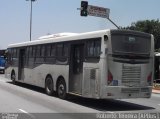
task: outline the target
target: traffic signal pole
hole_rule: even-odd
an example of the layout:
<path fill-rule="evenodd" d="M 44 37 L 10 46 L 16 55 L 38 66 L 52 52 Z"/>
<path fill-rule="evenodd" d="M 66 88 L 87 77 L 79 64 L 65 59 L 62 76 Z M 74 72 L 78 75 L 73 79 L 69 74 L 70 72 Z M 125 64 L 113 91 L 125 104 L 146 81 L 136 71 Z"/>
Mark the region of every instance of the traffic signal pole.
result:
<path fill-rule="evenodd" d="M 121 29 L 120 28 L 117 24 L 116 26 L 116 22 L 115 24 L 110 18 L 107 18 L 111 23 L 117 27 L 117 29 Z"/>

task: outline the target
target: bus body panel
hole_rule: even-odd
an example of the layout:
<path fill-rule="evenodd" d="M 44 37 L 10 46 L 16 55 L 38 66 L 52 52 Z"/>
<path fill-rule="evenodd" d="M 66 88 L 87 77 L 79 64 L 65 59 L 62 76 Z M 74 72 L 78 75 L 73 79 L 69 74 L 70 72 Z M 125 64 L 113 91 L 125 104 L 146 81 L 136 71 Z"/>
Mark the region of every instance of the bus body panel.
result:
<path fill-rule="evenodd" d="M 69 70 L 69 66 L 67 64 L 65 67 L 62 65 L 49 65 L 43 64 L 39 66 L 34 68 L 35 69 L 24 68 L 23 80 L 18 80 L 18 68 L 14 67 L 7 68 L 6 70 L 5 77 L 9 79 L 11 78 L 11 74 L 13 70 L 14 71 L 16 76 L 16 81 L 18 82 L 34 85 L 40 87 L 45 88 L 45 80 L 47 76 L 47 75 L 51 75 L 54 83 L 54 89 L 56 92 L 56 84 L 58 77 L 62 76 L 65 80 L 66 81 L 66 85 L 68 85 Z M 68 90 L 67 91 L 68 93 Z"/>
<path fill-rule="evenodd" d="M 83 80 L 82 92 L 82 96 L 90 98 L 99 98 L 100 86 L 99 88 L 100 82 L 100 78 L 101 80 L 100 73 L 101 71 L 100 70 L 99 63 L 84 63 L 84 67 Z"/>

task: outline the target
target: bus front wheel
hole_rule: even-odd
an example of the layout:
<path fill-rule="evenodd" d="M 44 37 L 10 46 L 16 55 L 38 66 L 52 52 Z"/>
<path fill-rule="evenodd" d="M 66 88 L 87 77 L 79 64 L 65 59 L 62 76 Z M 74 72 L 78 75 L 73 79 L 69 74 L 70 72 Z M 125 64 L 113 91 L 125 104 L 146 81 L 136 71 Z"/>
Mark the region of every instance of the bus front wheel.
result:
<path fill-rule="evenodd" d="M 58 97 L 62 99 L 66 99 L 67 96 L 66 91 L 66 84 L 64 80 L 65 79 L 61 79 L 58 81 L 57 94 L 58 92 Z"/>
<path fill-rule="evenodd" d="M 51 76 L 47 76 L 45 84 L 45 90 L 47 95 L 51 95 L 50 96 L 54 94 L 53 85 L 53 80 Z"/>

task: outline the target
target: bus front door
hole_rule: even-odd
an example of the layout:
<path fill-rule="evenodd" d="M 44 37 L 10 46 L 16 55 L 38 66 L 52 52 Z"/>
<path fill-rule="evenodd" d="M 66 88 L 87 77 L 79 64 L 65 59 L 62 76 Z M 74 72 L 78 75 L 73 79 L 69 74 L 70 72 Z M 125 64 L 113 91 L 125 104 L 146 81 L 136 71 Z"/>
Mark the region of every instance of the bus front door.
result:
<path fill-rule="evenodd" d="M 24 80 L 24 72 L 25 58 L 25 49 L 20 49 L 19 56 L 19 60 L 18 73 L 18 80 Z"/>
<path fill-rule="evenodd" d="M 70 75 L 69 86 L 70 84 L 69 88 L 69 91 L 74 93 L 81 94 L 82 94 L 82 87 L 83 71 L 83 67 L 84 51 L 84 44 L 75 44 L 77 45 L 72 45 L 71 48 L 71 54 L 70 69 Z"/>

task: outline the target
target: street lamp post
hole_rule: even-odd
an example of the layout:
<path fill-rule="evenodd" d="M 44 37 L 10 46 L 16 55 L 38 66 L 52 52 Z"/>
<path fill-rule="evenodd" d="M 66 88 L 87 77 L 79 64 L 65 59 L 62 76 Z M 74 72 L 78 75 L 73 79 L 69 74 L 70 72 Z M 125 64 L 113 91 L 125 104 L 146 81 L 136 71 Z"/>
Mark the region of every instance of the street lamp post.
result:
<path fill-rule="evenodd" d="M 31 2 L 30 15 L 30 42 L 32 39 L 32 2 L 35 2 L 37 0 L 27 0 L 25 1 L 30 1 Z"/>

